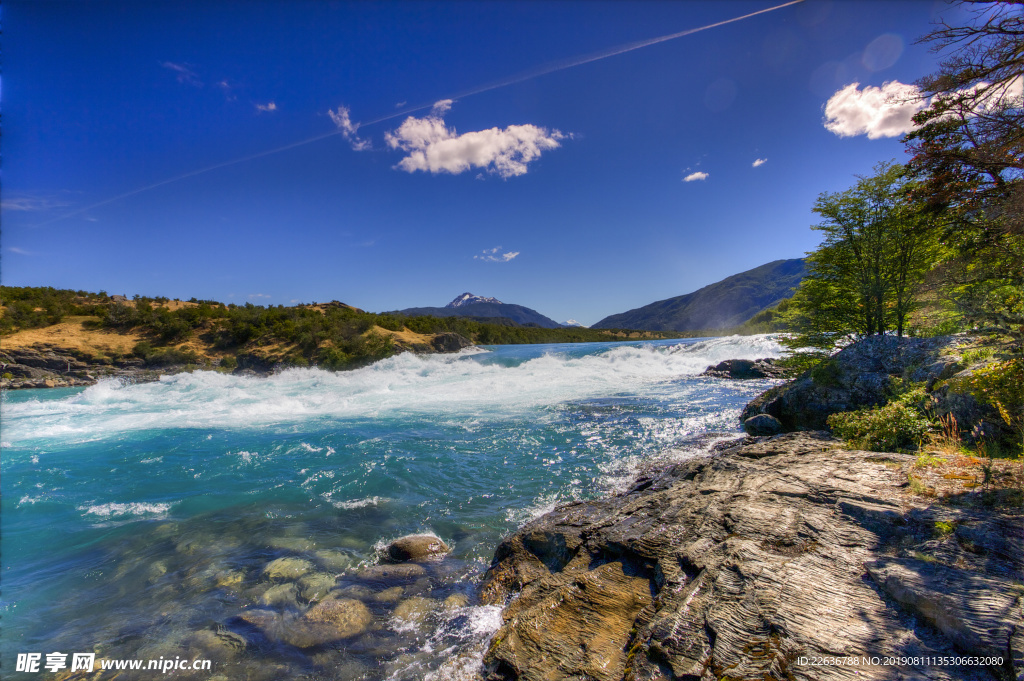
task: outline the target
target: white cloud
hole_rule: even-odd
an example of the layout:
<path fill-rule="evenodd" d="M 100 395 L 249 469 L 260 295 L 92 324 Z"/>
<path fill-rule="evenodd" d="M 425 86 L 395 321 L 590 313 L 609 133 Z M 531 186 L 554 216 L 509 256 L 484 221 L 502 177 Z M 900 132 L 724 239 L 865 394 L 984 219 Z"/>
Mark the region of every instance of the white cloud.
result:
<path fill-rule="evenodd" d="M 504 129 L 494 128 L 459 135 L 454 128 L 447 127 L 442 117 L 451 108 L 452 100 L 441 100 L 435 104 L 430 114 L 423 118 L 407 117 L 397 130 L 386 133 L 385 137 L 391 149 L 399 149 L 408 153 L 395 167 L 410 173 L 420 170 L 435 174 L 445 172 L 457 175 L 474 167 L 505 178 L 526 174 L 528 163 L 537 159 L 545 151 L 558 148 L 561 140 L 569 137 L 557 130 L 550 130 L 529 124 L 510 126 Z"/>
<path fill-rule="evenodd" d="M 893 137 L 910 132 L 915 126 L 911 117 L 932 104 L 936 98 L 925 98 L 917 86 L 891 81 L 883 84 L 881 88 L 868 86 L 859 91 L 859 83 L 853 83 L 836 92 L 826 103 L 824 124 L 827 129 L 842 137 L 866 134 L 868 138 Z M 948 94 L 941 94 L 936 97 L 954 97 L 965 96 L 975 115 L 984 115 L 1005 106 L 1019 106 L 1024 97 L 1024 77 L 1020 76 L 1000 86 L 989 89 L 989 83 L 983 82 L 971 87 Z"/>
<path fill-rule="evenodd" d="M 7 247 L 8 251 L 15 254 L 28 256 L 37 255 L 33 252 L 17 247 Z"/>
<path fill-rule="evenodd" d="M 188 65 L 166 61 L 161 63 L 161 66 L 175 73 L 176 79 L 179 83 L 188 84 L 199 88 L 203 85 L 198 76 Z"/>
<path fill-rule="evenodd" d="M 220 88 L 224 95 L 226 101 L 236 101 L 237 98 L 233 92 L 233 86 L 226 80 L 222 80 L 215 84 L 219 88 Z"/>
<path fill-rule="evenodd" d="M 486 249 L 482 251 L 483 255 L 475 255 L 474 259 L 490 262 L 508 262 L 512 260 L 520 254 L 518 251 L 501 253 L 502 247 L 496 247 L 491 249 Z"/>
<path fill-rule="evenodd" d="M 31 212 L 58 209 L 69 205 L 67 202 L 50 198 L 40 197 L 23 196 L 19 197 L 6 198 L 0 203 L 0 207 L 4 210 L 21 211 Z"/>
<path fill-rule="evenodd" d="M 268 294 L 257 293 L 255 294 L 250 294 L 249 293 L 248 298 L 253 299 L 268 299 L 272 297 Z"/>
<path fill-rule="evenodd" d="M 278 110 L 275 101 L 270 101 L 269 103 L 265 104 L 256 103 L 255 106 L 256 109 L 261 112 L 272 112 Z"/>
<path fill-rule="evenodd" d="M 697 171 L 690 174 L 683 178 L 683 182 L 702 181 L 709 177 L 709 173 Z"/>
<path fill-rule="evenodd" d="M 752 163 L 752 167 L 758 167 L 766 163 L 768 159 L 766 158 L 758 158 Z"/>
<path fill-rule="evenodd" d="M 350 112 L 348 108 L 340 105 L 336 111 L 327 110 L 332 120 L 341 132 L 343 137 L 348 141 L 354 150 L 358 151 L 362 151 L 370 148 L 372 143 L 368 140 L 364 140 L 358 137 L 357 132 L 360 124 L 352 123 L 350 116 Z"/>
<path fill-rule="evenodd" d="M 830 131 L 841 137 L 853 136 L 866 134 L 870 140 L 885 137 L 895 137 L 909 132 L 914 126 L 912 117 L 927 106 L 927 101 L 921 97 L 919 89 L 915 86 L 890 80 L 881 87 L 867 86 L 860 90 L 859 83 L 852 83 L 833 94 L 824 107 L 824 126 Z"/>
<path fill-rule="evenodd" d="M 443 117 L 451 108 L 454 103 L 452 99 L 443 99 L 434 103 L 432 109 L 431 114 L 436 116 Z"/>

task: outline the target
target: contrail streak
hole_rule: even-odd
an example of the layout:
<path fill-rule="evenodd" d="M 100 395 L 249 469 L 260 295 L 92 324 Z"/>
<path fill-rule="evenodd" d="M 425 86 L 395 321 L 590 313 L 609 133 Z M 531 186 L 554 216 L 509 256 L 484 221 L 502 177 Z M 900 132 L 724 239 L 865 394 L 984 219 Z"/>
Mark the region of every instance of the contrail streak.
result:
<path fill-rule="evenodd" d="M 449 98 L 455 100 L 461 99 L 596 61 L 715 28 L 801 3 L 805 0 L 792 0 L 786 3 L 718 22 L 657 37 L 624 44 L 587 55 L 574 57 L 558 61 L 485 85 L 462 92 Z M 338 129 L 268 150 L 223 162 L 169 178 L 113 197 L 34 225 L 39 227 L 69 218 L 135 195 L 172 183 L 222 168 L 278 153 L 309 144 L 334 136 L 343 134 L 343 130 Z M 406 109 L 359 124 L 357 128 L 379 123 L 433 107 L 434 102 Z"/>

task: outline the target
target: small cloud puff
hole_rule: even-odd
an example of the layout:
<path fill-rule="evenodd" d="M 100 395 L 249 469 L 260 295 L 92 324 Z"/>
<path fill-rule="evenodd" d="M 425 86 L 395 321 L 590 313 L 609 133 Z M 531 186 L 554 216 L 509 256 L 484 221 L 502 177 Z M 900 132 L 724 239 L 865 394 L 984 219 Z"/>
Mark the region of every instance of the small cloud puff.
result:
<path fill-rule="evenodd" d="M 350 110 L 344 106 L 339 106 L 336 111 L 328 110 L 328 114 L 338 128 L 342 135 L 350 144 L 353 150 L 358 151 L 362 151 L 371 148 L 371 141 L 358 138 L 357 131 L 360 125 L 357 123 L 353 123 L 350 118 Z"/>
<path fill-rule="evenodd" d="M 168 61 L 164 61 L 160 65 L 175 73 L 177 82 L 190 85 L 200 88 L 203 84 L 196 73 L 191 69 L 189 65 L 176 63 Z"/>
<path fill-rule="evenodd" d="M 262 112 L 272 112 L 278 110 L 275 101 L 270 101 L 269 103 L 265 104 L 256 103 L 255 106 L 256 110 Z"/>
<path fill-rule="evenodd" d="M 752 163 L 752 167 L 758 167 L 762 165 L 767 162 L 768 158 L 758 158 Z"/>
<path fill-rule="evenodd" d="M 705 180 L 709 177 L 709 173 L 697 171 L 690 174 L 683 178 L 683 182 L 701 181 Z"/>
<path fill-rule="evenodd" d="M 420 170 L 434 174 L 442 173 L 459 174 L 473 168 L 479 168 L 504 178 L 526 174 L 528 163 L 537 159 L 545 151 L 560 147 L 560 141 L 568 136 L 557 130 L 550 130 L 530 124 L 509 126 L 504 129 L 494 128 L 460 134 L 445 124 L 443 117 L 451 108 L 453 100 L 440 100 L 434 104 L 430 114 L 422 118 L 409 117 L 395 130 L 385 134 L 388 146 L 408 153 L 395 167 L 410 173 Z"/>
<path fill-rule="evenodd" d="M 475 255 L 473 259 L 489 262 L 508 262 L 512 260 L 520 254 L 518 251 L 501 253 L 502 248 L 501 246 L 490 249 L 486 249 L 482 251 L 483 255 Z"/>
<path fill-rule="evenodd" d="M 0 209 L 12 211 L 24 211 L 28 212 L 43 211 L 62 208 L 68 205 L 67 202 L 50 198 L 42 197 L 21 196 L 21 197 L 4 198 L 0 205 Z"/>

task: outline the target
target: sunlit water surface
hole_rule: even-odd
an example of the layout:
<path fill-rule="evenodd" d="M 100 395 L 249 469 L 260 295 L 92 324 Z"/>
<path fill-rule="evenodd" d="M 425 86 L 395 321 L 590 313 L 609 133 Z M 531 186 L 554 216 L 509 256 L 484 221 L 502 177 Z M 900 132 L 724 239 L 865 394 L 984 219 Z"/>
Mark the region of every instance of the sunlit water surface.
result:
<path fill-rule="evenodd" d="M 208 372 L 175 375 L 154 383 L 125 385 L 109 380 L 88 388 L 5 393 L 2 405 L 2 667 L 8 679 L 18 652 L 88 652 L 112 658 L 210 658 L 213 670 L 193 675 L 205 679 L 469 679 L 477 668 L 489 637 L 500 623 L 500 610 L 478 602 L 475 590 L 500 538 L 559 503 L 621 490 L 641 469 L 702 454 L 714 434 L 736 435 L 740 408 L 772 382 L 698 378 L 705 366 L 725 359 L 779 356 L 782 350 L 769 336 L 655 342 L 497 347 L 455 355 L 401 355 L 356 371 L 337 373 L 295 368 L 265 379 Z M 245 612 L 266 611 L 284 626 L 310 607 L 301 585 L 327 575 L 336 589 L 364 601 L 374 617 L 364 632 L 343 640 L 302 650 L 240 619 Z M 380 561 L 382 548 L 397 536 L 434 532 L 454 549 L 417 578 L 367 582 L 358 572 Z M 306 560 L 311 572 L 293 588 L 264 574 L 266 564 L 283 556 Z"/>

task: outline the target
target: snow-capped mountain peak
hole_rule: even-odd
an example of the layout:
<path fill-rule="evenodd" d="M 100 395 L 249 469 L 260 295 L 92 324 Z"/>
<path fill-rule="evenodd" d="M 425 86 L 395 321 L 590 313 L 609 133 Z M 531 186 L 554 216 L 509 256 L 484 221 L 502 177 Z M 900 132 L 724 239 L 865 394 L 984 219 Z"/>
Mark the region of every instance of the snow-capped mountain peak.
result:
<path fill-rule="evenodd" d="M 447 308 L 456 308 L 475 303 L 483 303 L 502 304 L 500 301 L 492 297 L 487 297 L 477 296 L 471 293 L 467 292 L 457 297 L 445 306 Z"/>
<path fill-rule="evenodd" d="M 587 328 L 586 326 L 579 322 L 574 319 L 569 319 L 562 324 L 563 327 L 576 327 Z"/>

